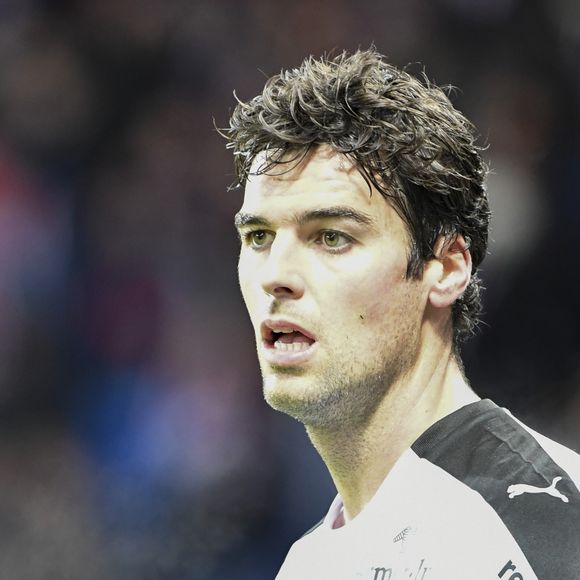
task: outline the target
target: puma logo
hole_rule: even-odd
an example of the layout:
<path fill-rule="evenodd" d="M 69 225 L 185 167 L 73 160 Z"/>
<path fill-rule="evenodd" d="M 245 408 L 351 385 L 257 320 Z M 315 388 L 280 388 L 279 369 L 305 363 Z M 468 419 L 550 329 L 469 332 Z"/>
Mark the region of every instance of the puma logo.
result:
<path fill-rule="evenodd" d="M 547 487 L 537 487 L 526 484 L 512 484 L 507 488 L 507 492 L 510 500 L 517 496 L 527 493 L 545 493 L 562 500 L 563 502 L 568 503 L 569 499 L 556 489 L 556 484 L 563 478 L 559 476 L 554 478 L 551 485 Z"/>

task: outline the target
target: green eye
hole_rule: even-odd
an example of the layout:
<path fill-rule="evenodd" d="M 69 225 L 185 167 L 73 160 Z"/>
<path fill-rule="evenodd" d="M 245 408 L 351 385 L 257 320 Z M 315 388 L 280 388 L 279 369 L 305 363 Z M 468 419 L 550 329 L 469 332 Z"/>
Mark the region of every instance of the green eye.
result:
<path fill-rule="evenodd" d="M 335 247 L 339 245 L 340 240 L 340 236 L 341 235 L 336 232 L 331 231 L 327 232 L 324 232 L 323 236 L 324 244 L 329 247 Z"/>
<path fill-rule="evenodd" d="M 351 237 L 341 232 L 333 230 L 327 230 L 321 232 L 318 237 L 318 243 L 330 251 L 339 252 L 346 251 L 353 242 Z"/>
<path fill-rule="evenodd" d="M 271 242 L 272 237 L 272 233 L 264 230 L 257 230 L 248 233 L 247 238 L 250 245 L 255 248 L 263 247 L 264 246 Z"/>

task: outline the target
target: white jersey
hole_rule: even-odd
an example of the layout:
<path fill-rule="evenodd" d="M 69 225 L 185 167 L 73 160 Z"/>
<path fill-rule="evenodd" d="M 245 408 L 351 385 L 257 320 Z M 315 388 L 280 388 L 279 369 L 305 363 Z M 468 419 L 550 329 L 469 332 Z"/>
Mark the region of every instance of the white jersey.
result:
<path fill-rule="evenodd" d="M 580 580 L 580 455 L 532 431 L 489 400 L 483 400 L 466 406 L 433 425 L 400 457 L 372 499 L 354 519 L 340 527 L 342 503 L 338 496 L 323 521 L 293 545 L 276 580 L 554 580 Z"/>

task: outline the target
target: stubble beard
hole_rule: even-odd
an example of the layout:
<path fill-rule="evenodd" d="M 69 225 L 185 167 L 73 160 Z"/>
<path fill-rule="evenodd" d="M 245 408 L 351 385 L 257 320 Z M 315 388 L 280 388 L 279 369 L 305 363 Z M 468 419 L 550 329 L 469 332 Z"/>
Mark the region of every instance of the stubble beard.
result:
<path fill-rule="evenodd" d="M 415 349 L 404 347 L 400 342 L 396 352 L 391 351 L 391 356 L 370 362 L 364 367 L 355 369 L 353 364 L 328 369 L 322 377 L 316 379 L 316 383 L 300 389 L 300 395 L 295 395 L 287 389 L 267 388 L 268 376 L 263 372 L 265 401 L 273 408 L 289 415 L 304 424 L 307 428 L 328 431 L 337 430 L 358 430 L 369 422 L 380 403 L 397 382 L 412 366 L 415 359 Z M 299 383 L 302 376 L 304 381 L 313 382 L 304 368 L 271 367 L 270 371 L 277 375 L 277 380 L 283 380 L 284 376 Z"/>
<path fill-rule="evenodd" d="M 378 328 L 374 337 L 368 339 L 363 343 L 368 347 L 358 345 L 349 352 L 334 350 L 328 353 L 327 363 L 312 376 L 312 371 L 305 367 L 262 366 L 264 399 L 273 408 L 289 415 L 304 424 L 308 430 L 355 432 L 368 423 L 383 400 L 411 371 L 419 359 L 422 319 L 411 315 L 419 310 L 422 303 L 420 286 L 414 281 L 409 281 L 409 285 L 402 289 L 400 295 L 391 297 L 391 310 L 381 315 L 389 322 L 384 329 Z M 379 351 L 361 365 L 367 353 L 372 351 L 371 340 L 382 340 L 386 340 Z M 294 381 L 296 385 L 269 388 L 268 382 L 270 377 L 276 380 Z"/>

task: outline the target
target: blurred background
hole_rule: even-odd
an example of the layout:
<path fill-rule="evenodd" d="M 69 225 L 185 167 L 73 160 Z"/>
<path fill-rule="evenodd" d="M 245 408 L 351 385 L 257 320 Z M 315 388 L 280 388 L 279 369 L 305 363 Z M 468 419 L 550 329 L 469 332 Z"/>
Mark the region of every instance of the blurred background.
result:
<path fill-rule="evenodd" d="M 580 198 L 578 194 L 580 83 L 580 5 L 574 0 L 411 0 L 399 1 L 295 0 L 291 3 L 262 0 L 2 0 L 0 8 L 0 579 L 272 580 L 291 542 L 323 516 L 334 493 L 327 473 L 298 425 L 263 404 L 252 333 L 235 282 L 237 243 L 231 219 L 241 203 L 241 191 L 226 192 L 233 179 L 231 157 L 212 125 L 225 126 L 234 104 L 233 89 L 243 100 L 255 96 L 266 78 L 312 54 L 374 45 L 395 64 L 426 72 L 439 85 L 453 84 L 452 100 L 478 125 L 492 171 L 488 190 L 495 214 L 490 253 L 483 272 L 487 289 L 483 331 L 464 349 L 468 374 L 477 393 L 506 406 L 531 425 L 576 449 L 580 448 Z"/>

